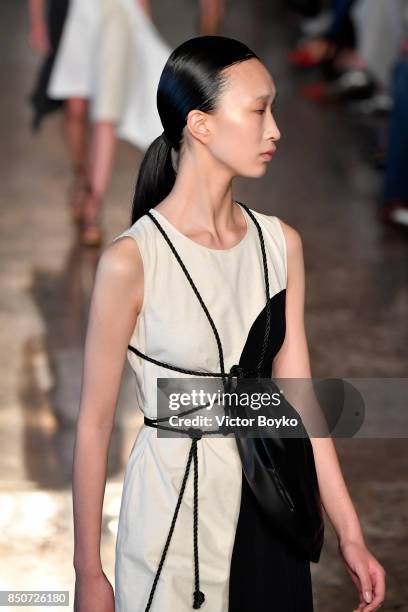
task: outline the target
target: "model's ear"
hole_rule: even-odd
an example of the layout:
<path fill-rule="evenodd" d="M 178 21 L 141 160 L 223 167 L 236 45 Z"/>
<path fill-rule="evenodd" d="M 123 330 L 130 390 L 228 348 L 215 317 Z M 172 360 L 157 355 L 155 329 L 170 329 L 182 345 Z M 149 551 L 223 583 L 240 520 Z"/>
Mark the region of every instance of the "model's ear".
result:
<path fill-rule="evenodd" d="M 208 118 L 207 114 L 197 109 L 194 109 L 188 113 L 186 126 L 191 135 L 198 140 L 204 144 L 207 144 L 210 136 L 210 130 L 208 124 Z"/>

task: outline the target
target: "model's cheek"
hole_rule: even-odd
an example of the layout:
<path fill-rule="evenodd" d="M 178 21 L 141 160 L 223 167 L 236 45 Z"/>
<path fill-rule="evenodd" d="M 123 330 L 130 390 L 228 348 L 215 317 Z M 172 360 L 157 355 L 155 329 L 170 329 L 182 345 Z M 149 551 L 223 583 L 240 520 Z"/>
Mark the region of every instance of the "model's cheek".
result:
<path fill-rule="evenodd" d="M 230 112 L 227 117 L 223 117 L 217 124 L 216 129 L 217 137 L 212 148 L 212 153 L 220 160 L 236 171 L 251 171 L 251 167 L 258 164 L 260 148 L 258 141 L 258 127 L 253 121 L 249 121 L 248 118 L 242 117 L 242 113 L 238 113 Z"/>
<path fill-rule="evenodd" d="M 217 129 L 217 134 L 219 134 L 221 138 L 225 139 L 229 142 L 236 144 L 241 144 L 241 146 L 248 145 L 253 138 L 253 131 L 254 125 L 251 117 L 250 117 L 240 109 L 229 109 L 228 114 L 224 114 L 220 119 Z"/>
<path fill-rule="evenodd" d="M 249 163 L 256 158 L 259 151 L 259 147 L 256 143 L 256 134 L 254 134 L 252 129 L 247 126 L 241 126 L 241 129 L 236 130 L 229 141 L 231 148 L 236 156 L 247 163 Z"/>
<path fill-rule="evenodd" d="M 244 161 L 246 154 L 246 148 L 242 141 L 242 135 L 229 129 L 218 133 L 217 138 L 217 142 L 212 149 L 213 154 L 221 161 L 232 167 L 236 167 L 236 165 L 241 163 Z"/>

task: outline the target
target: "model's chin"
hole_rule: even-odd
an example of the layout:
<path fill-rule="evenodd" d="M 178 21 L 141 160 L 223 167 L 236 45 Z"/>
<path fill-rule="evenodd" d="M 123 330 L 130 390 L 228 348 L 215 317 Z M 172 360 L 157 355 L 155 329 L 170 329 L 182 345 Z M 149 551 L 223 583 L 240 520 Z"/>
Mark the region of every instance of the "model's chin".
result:
<path fill-rule="evenodd" d="M 264 162 L 260 162 L 262 163 L 258 163 L 251 168 L 247 168 L 241 173 L 239 173 L 239 176 L 242 176 L 246 178 L 256 178 L 264 175 L 268 167 L 268 164 Z"/>
<path fill-rule="evenodd" d="M 258 163 L 255 169 L 255 171 L 253 175 L 255 177 L 263 176 L 266 172 L 268 167 L 267 163 L 263 162 L 259 163 Z"/>

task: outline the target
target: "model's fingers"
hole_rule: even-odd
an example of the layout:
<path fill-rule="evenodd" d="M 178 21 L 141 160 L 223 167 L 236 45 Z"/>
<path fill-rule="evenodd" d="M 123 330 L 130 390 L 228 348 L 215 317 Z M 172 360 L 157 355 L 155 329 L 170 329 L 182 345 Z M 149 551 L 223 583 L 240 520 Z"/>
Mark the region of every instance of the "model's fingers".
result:
<path fill-rule="evenodd" d="M 373 600 L 373 587 L 370 575 L 368 570 L 368 566 L 364 563 L 359 563 L 356 567 L 356 572 L 358 576 L 360 583 L 360 587 L 363 599 L 366 604 L 370 604 Z"/>
<path fill-rule="evenodd" d="M 346 564 L 346 568 L 351 578 L 357 589 L 359 596 L 360 601 L 359 605 L 357 609 L 360 610 L 361 608 L 361 604 L 366 605 L 366 603 L 364 600 L 362 592 L 360 580 L 357 574 L 347 565 Z"/>
<path fill-rule="evenodd" d="M 385 573 L 381 565 L 375 565 L 375 566 L 370 573 L 372 585 L 373 585 L 373 598 L 371 603 L 364 608 L 364 612 L 372 612 L 378 609 L 384 600 L 385 592 Z"/>

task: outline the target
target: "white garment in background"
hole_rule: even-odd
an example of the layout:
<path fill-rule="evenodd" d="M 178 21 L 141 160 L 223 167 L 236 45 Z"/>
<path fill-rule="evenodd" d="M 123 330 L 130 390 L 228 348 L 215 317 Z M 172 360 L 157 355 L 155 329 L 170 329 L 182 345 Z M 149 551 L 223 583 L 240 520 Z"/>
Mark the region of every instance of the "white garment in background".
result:
<path fill-rule="evenodd" d="M 71 0 L 58 52 L 51 75 L 47 92 L 50 98 L 59 99 L 78 97 L 89 99 L 92 120 L 105 120 L 117 123 L 119 136 L 142 149 L 146 148 L 163 130 L 157 108 L 156 98 L 158 84 L 162 70 L 171 52 L 171 48 L 165 42 L 136 0 Z"/>

